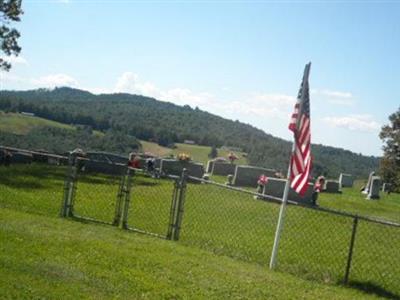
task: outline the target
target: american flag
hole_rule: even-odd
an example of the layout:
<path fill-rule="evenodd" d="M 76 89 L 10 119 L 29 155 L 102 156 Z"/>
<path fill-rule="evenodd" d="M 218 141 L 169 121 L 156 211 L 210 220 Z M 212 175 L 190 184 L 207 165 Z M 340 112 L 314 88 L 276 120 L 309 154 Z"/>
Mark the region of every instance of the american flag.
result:
<path fill-rule="evenodd" d="M 308 79 L 311 63 L 306 65 L 302 82 L 298 95 L 296 105 L 290 121 L 289 128 L 294 134 L 294 146 L 290 164 L 290 172 L 291 188 L 295 190 L 298 194 L 303 195 L 307 191 L 312 162 L 311 151 L 310 113 L 309 84 Z"/>

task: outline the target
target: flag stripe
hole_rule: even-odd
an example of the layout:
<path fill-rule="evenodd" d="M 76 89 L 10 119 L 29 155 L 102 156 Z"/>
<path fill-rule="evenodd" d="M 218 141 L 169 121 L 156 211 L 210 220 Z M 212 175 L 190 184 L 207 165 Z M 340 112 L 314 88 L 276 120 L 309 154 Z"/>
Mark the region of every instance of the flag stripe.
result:
<path fill-rule="evenodd" d="M 307 191 L 311 168 L 312 161 L 311 156 L 311 143 L 310 120 L 310 109 L 308 74 L 310 65 L 307 65 L 294 110 L 289 125 L 289 129 L 294 133 L 294 150 L 292 154 L 291 161 L 290 173 L 291 186 L 298 194 L 303 195 Z"/>

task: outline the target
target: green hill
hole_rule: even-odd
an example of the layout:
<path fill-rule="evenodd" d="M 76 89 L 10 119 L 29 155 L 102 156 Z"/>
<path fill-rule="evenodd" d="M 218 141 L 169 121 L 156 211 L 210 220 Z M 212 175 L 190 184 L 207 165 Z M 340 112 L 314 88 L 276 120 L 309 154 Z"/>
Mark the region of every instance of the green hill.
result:
<path fill-rule="evenodd" d="M 31 116 L 19 113 L 7 113 L 0 111 L 0 133 L 6 134 L 5 133 L 17 135 L 29 135 L 30 132 L 34 134 L 38 130 L 44 134 L 43 129 L 55 128 L 69 130 L 77 130 L 76 126 L 69 125 L 35 116 Z M 180 153 L 189 153 L 193 160 L 206 164 L 209 159 L 208 155 L 212 147 L 208 146 L 194 145 L 180 143 L 176 143 L 173 149 L 161 146 L 154 142 L 140 141 L 142 147 L 142 151 L 149 152 L 159 156 L 166 156 L 173 155 L 175 156 Z M 227 157 L 230 151 L 223 149 L 218 149 L 218 156 Z M 240 159 L 236 162 L 242 164 L 246 164 L 247 160 L 243 157 L 243 153 L 236 152 Z M 100 137 L 104 137 L 104 133 L 97 131 L 93 131 L 93 135 Z"/>
<path fill-rule="evenodd" d="M 22 135 L 26 135 L 30 131 L 35 128 L 48 127 L 53 127 L 74 130 L 72 129 L 76 129 L 72 126 L 60 123 L 60 122 L 53 121 L 38 117 L 34 116 L 29 116 L 18 113 L 6 113 L 0 111 L 0 131 Z"/>
<path fill-rule="evenodd" d="M 141 149 L 141 145 L 137 139 L 131 136 L 122 133 L 109 130 L 104 133 L 99 131 L 93 130 L 87 126 L 76 126 L 68 125 L 35 116 L 30 116 L 25 114 L 6 112 L 0 111 L 0 145 L 33 150 L 45 150 L 62 154 L 78 147 L 87 150 L 106 151 L 118 153 L 123 153 Z"/>
<path fill-rule="evenodd" d="M 286 170 L 290 151 L 290 143 L 282 139 L 275 137 L 252 126 L 238 121 L 232 121 L 186 105 L 180 106 L 150 98 L 137 95 L 123 94 L 108 94 L 94 95 L 88 92 L 69 88 L 57 88 L 53 90 L 42 89 L 29 91 L 2 91 L 0 98 L 0 110 L 15 112 L 22 111 L 35 113 L 37 116 L 67 124 L 82 124 L 101 131 L 112 129 L 145 141 L 154 141 L 163 146 L 167 146 L 173 143 L 181 143 L 186 139 L 195 141 L 196 144 L 207 146 L 231 146 L 238 147 L 248 154 L 248 160 L 250 164 L 273 168 L 280 170 Z M 379 158 L 360 155 L 347 150 L 319 145 L 313 145 L 314 165 L 314 175 L 323 174 L 330 177 L 336 177 L 341 172 L 350 173 L 358 177 L 366 177 L 371 170 L 377 170 Z"/>

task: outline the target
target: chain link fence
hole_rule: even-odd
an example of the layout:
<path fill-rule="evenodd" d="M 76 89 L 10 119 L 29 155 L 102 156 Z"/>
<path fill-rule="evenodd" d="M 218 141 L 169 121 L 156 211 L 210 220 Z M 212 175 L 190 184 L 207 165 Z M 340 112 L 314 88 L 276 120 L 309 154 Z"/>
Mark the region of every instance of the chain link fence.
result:
<path fill-rule="evenodd" d="M 192 181 L 187 187 L 183 223 L 180 240 L 186 244 L 198 246 L 218 254 L 222 254 L 248 261 L 264 264 L 269 261 L 269 257 L 272 246 L 279 209 L 276 204 L 258 200 L 256 194 L 237 189 L 227 188 L 227 186 L 191 177 Z"/>
<path fill-rule="evenodd" d="M 175 199 L 178 187 L 178 178 L 168 177 L 160 178 L 142 171 L 136 169 L 131 181 L 131 192 L 129 208 L 126 221 L 126 228 L 136 231 L 150 234 L 165 238 L 167 238 L 171 223 L 171 207 Z"/>
<path fill-rule="evenodd" d="M 262 265 L 266 267 L 269 263 L 279 211 L 280 200 L 265 196 L 246 190 L 188 176 L 184 171 L 180 177 L 160 175 L 120 165 L 113 165 L 97 162 L 98 170 L 82 159 L 70 159 L 68 166 L 33 163 L 29 165 L 13 166 L 0 169 L 0 206 L 35 213 L 85 219 L 117 226 L 122 228 L 176 241 L 187 245 L 199 247 L 215 253 Z M 329 283 L 343 283 L 390 298 L 400 298 L 400 224 L 393 223 L 319 207 L 306 207 L 292 202 L 287 207 L 278 256 L 278 269 L 309 279 Z M 61 185 L 65 177 L 64 192 Z M 60 198 L 62 203 L 60 212 Z"/>
<path fill-rule="evenodd" d="M 108 224 L 118 225 L 118 218 L 122 193 L 121 189 L 122 183 L 126 169 L 121 169 L 119 174 L 103 174 L 98 172 L 88 171 L 85 168 L 85 161 L 78 160 L 78 165 L 80 165 L 76 170 L 72 169 L 72 173 L 76 172 L 76 178 L 72 178 L 74 181 L 73 192 L 72 215 L 77 218 L 92 220 Z"/>
<path fill-rule="evenodd" d="M 51 216 L 57 216 L 60 209 L 60 200 L 63 194 L 62 188 L 67 168 L 66 165 L 67 158 L 62 156 L 48 154 L 43 152 L 23 151 L 22 150 L 8 147 L 0 147 L 0 208 L 5 208 L 42 215 Z M 9 159 L 5 159 L 5 153 L 8 153 Z"/>

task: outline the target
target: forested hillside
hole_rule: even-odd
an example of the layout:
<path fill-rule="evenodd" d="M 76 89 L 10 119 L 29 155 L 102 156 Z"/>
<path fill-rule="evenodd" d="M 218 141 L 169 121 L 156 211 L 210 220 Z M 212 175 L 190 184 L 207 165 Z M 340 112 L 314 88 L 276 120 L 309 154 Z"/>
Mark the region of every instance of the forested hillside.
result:
<path fill-rule="evenodd" d="M 182 142 L 186 139 L 193 140 L 200 145 L 217 146 L 233 146 L 241 148 L 248 153 L 248 158 L 251 164 L 274 168 L 284 171 L 287 166 L 290 148 L 289 142 L 266 133 L 250 125 L 235 121 L 229 120 L 189 106 L 180 106 L 150 98 L 137 95 L 123 94 L 110 94 L 94 95 L 88 92 L 70 88 L 57 88 L 53 90 L 42 89 L 29 91 L 2 91 L 0 97 L 0 110 L 11 112 L 31 112 L 40 117 L 68 124 L 75 124 L 86 125 L 101 131 L 112 130 L 144 140 L 155 141 L 162 145 L 167 145 L 177 142 Z M 313 145 L 314 165 L 314 173 L 335 177 L 341 172 L 351 173 L 357 176 L 366 176 L 371 170 L 375 170 L 378 165 L 378 158 L 359 155 L 346 150 L 318 145 Z"/>

